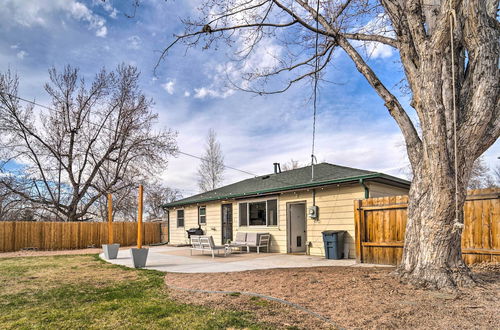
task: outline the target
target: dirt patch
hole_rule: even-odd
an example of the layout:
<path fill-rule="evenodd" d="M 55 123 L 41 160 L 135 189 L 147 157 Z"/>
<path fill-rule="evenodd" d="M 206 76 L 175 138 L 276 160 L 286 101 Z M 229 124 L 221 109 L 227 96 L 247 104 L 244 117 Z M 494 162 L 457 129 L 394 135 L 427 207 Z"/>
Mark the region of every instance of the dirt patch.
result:
<path fill-rule="evenodd" d="M 500 265 L 475 265 L 473 269 L 480 285 L 473 289 L 463 289 L 457 292 L 449 292 L 421 290 L 401 283 L 391 275 L 392 268 L 319 267 L 313 268 L 260 270 L 230 273 L 193 274 L 167 273 L 166 284 L 185 288 L 259 293 L 291 301 L 326 317 L 343 327 L 350 328 L 429 328 L 490 329 L 497 328 L 500 320 Z M 304 328 L 328 328 L 329 325 L 303 313 L 299 313 L 278 303 L 270 303 L 269 307 L 261 308 L 258 312 L 264 320 L 284 327 L 288 325 Z M 255 310 L 255 299 L 247 297 L 215 294 L 189 293 L 171 290 L 173 296 L 185 302 L 205 305 L 213 307 L 249 310 Z"/>

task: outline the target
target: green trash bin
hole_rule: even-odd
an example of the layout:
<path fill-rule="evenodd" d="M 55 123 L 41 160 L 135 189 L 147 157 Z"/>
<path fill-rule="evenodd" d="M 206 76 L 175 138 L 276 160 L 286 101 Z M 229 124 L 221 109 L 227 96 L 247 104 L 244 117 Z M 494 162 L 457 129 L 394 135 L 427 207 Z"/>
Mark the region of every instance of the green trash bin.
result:
<path fill-rule="evenodd" d="M 344 258 L 344 238 L 346 231 L 338 230 L 329 230 L 322 232 L 323 236 L 325 255 L 325 259 L 340 259 Z"/>

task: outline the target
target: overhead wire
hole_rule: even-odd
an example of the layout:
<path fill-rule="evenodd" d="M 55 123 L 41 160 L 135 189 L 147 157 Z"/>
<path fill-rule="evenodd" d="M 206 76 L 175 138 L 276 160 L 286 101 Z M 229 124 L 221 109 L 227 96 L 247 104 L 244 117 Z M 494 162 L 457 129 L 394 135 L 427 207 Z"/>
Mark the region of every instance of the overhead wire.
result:
<path fill-rule="evenodd" d="M 317 103 L 317 93 L 318 81 L 319 59 L 318 55 L 319 37 L 319 18 L 320 0 L 317 0 L 316 7 L 316 24 L 315 47 L 315 68 L 314 75 L 313 98 L 313 113 L 312 136 L 311 159 L 311 181 L 314 181 L 314 173 L 315 151 L 315 143 L 316 125 Z"/>
<path fill-rule="evenodd" d="M 9 96 L 42 108 L 46 109 L 50 111 L 56 111 L 52 108 L 34 101 L 29 100 L 20 96 L 5 92 L 2 93 Z M 257 177 L 262 176 L 248 171 L 224 164 L 223 163 L 223 167 L 229 169 L 240 172 L 253 177 Z M 178 149 L 173 153 L 177 153 L 204 161 L 208 161 L 207 159 L 193 154 L 182 151 Z M 116 134 L 117 131 L 113 129 L 91 121 L 87 119 L 87 123 L 96 126 L 101 127 Z M 267 178 L 267 179 L 284 184 L 293 185 L 293 183 L 288 182 L 272 177 Z M 181 188 L 176 190 L 182 190 Z"/>

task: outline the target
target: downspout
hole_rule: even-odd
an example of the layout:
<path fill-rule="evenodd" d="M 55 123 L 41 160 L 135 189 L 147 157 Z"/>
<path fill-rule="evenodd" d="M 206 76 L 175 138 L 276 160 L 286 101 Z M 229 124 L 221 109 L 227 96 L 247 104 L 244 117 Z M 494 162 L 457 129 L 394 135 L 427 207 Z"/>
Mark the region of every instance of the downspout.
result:
<path fill-rule="evenodd" d="M 369 198 L 370 194 L 369 189 L 369 187 L 365 184 L 364 179 L 359 179 L 360 186 L 361 185 L 364 189 L 364 197 L 365 199 Z"/>

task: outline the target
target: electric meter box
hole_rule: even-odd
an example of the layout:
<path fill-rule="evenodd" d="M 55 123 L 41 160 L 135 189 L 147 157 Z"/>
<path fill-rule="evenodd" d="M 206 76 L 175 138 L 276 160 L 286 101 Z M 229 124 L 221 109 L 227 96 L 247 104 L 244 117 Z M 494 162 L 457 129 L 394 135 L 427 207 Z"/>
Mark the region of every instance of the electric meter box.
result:
<path fill-rule="evenodd" d="M 315 205 L 313 206 L 308 207 L 308 216 L 312 219 L 317 219 L 318 217 L 318 206 Z"/>

